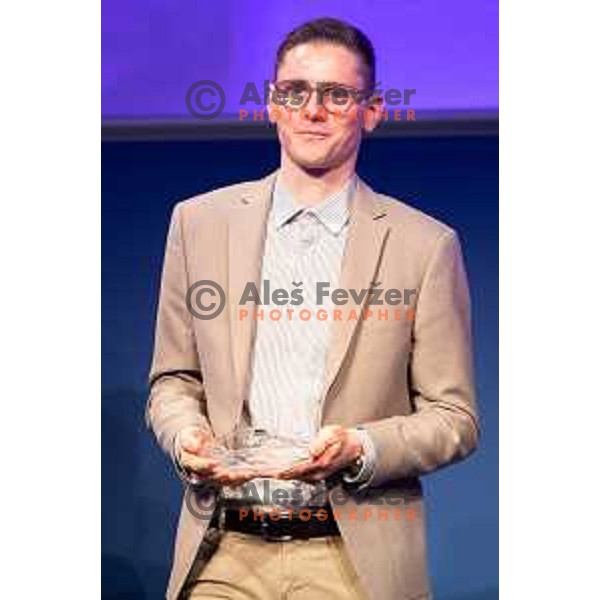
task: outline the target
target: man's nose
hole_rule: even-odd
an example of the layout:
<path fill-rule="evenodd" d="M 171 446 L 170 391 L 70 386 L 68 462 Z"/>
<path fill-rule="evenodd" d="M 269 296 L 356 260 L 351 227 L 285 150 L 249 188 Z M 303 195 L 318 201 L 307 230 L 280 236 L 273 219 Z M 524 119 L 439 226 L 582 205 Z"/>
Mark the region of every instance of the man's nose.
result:
<path fill-rule="evenodd" d="M 319 121 L 323 122 L 326 118 L 325 110 L 322 102 L 323 102 L 318 89 L 314 89 L 309 101 L 305 107 L 305 109 L 308 113 L 311 121 L 315 122 Z"/>

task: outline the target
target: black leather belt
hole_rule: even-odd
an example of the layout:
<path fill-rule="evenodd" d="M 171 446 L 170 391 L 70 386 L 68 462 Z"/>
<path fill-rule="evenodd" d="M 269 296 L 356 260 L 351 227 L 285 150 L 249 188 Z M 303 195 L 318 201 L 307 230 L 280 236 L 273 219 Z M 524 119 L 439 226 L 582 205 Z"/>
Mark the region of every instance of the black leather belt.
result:
<path fill-rule="evenodd" d="M 322 507 L 307 508 L 291 512 L 277 511 L 268 512 L 260 509 L 224 509 L 224 529 L 254 535 L 261 536 L 264 540 L 277 542 L 328 536 L 339 536 L 340 532 L 330 506 Z"/>

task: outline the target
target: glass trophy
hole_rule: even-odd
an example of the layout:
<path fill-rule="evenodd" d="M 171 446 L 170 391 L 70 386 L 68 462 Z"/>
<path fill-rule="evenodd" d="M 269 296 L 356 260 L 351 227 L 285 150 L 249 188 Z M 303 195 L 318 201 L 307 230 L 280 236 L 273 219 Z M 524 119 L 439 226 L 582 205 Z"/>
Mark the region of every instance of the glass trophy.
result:
<path fill-rule="evenodd" d="M 295 464 L 309 458 L 309 449 L 310 439 L 302 437 L 287 437 L 270 433 L 262 429 L 244 428 L 216 438 L 214 445 L 206 450 L 208 456 L 217 460 L 225 467 L 231 470 L 251 470 L 261 476 L 271 476 L 290 468 Z"/>

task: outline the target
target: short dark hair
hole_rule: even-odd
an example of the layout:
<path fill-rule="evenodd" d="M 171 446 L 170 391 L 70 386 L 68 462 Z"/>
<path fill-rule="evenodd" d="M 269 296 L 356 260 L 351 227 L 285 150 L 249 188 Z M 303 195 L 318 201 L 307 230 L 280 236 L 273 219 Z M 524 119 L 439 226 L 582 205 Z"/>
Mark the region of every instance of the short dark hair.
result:
<path fill-rule="evenodd" d="M 334 18 L 324 17 L 309 21 L 297 27 L 287 34 L 277 50 L 275 69 L 276 74 L 287 52 L 297 46 L 311 42 L 324 42 L 342 46 L 352 51 L 361 58 L 365 68 L 365 79 L 369 90 L 375 88 L 375 54 L 373 46 L 370 40 L 362 31 L 346 22 Z"/>

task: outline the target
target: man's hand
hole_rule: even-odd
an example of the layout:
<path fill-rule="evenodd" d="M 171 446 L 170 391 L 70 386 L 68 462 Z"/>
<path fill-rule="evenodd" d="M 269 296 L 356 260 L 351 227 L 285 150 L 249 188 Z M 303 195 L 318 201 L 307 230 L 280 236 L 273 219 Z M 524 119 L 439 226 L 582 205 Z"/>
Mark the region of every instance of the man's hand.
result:
<path fill-rule="evenodd" d="M 211 433 L 194 426 L 181 430 L 177 439 L 176 457 L 179 465 L 191 475 L 191 480 L 196 482 L 205 481 L 212 481 L 224 485 L 237 485 L 250 480 L 257 476 L 254 472 L 247 470 L 232 470 L 227 468 L 216 459 L 208 456 L 208 451 L 216 445 L 214 437 Z"/>
<path fill-rule="evenodd" d="M 364 453 L 361 441 L 355 430 L 335 425 L 323 427 L 310 447 L 310 458 L 277 475 L 281 479 L 297 479 L 310 482 L 315 482 L 323 480 L 339 470 L 348 466 Z"/>

